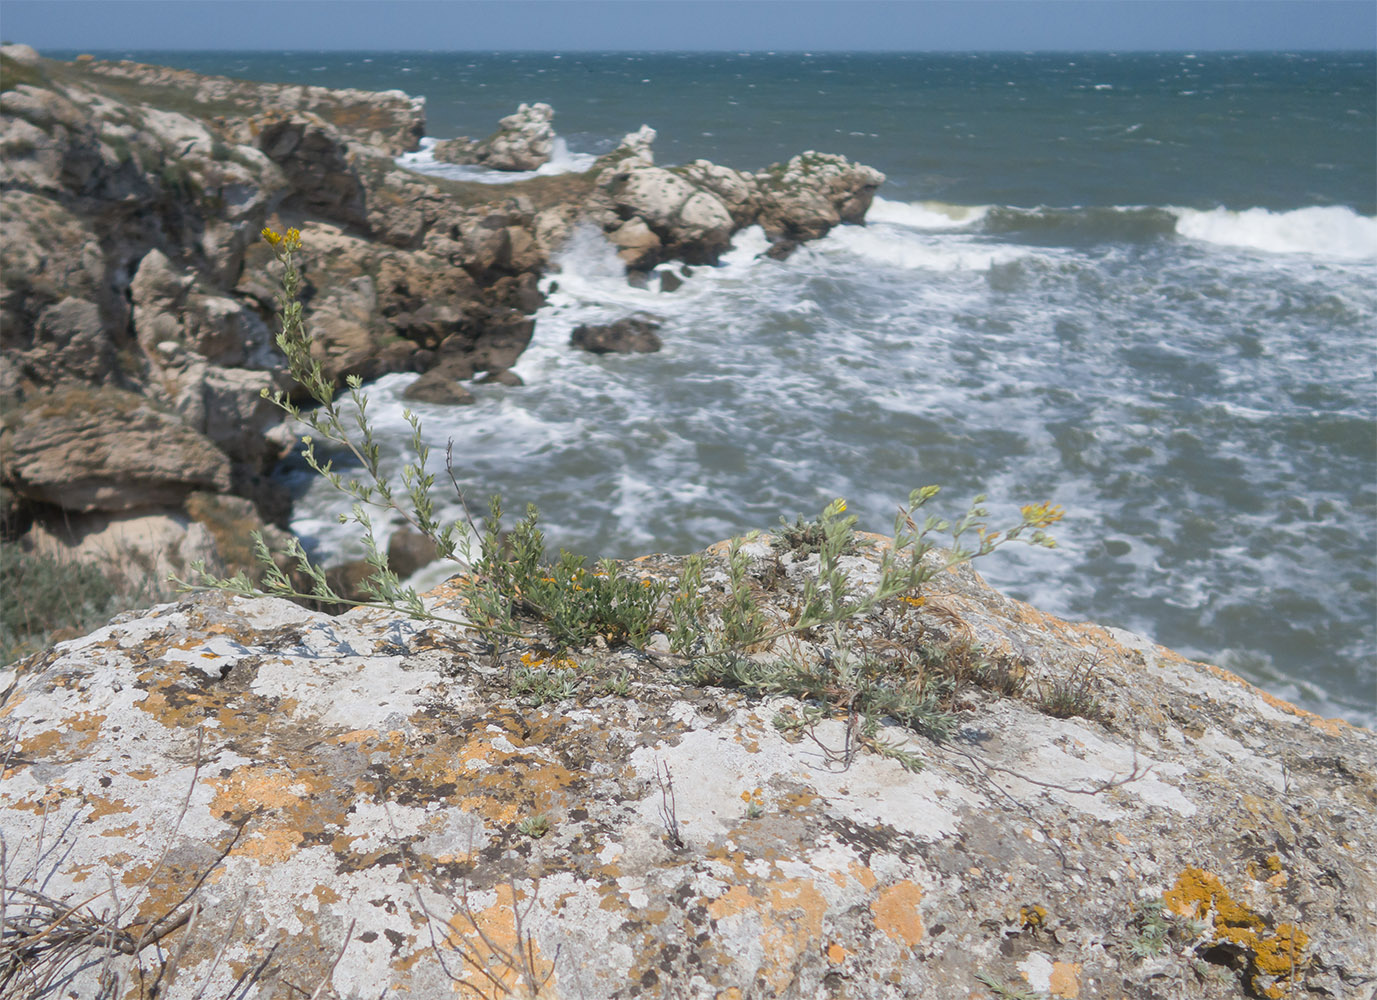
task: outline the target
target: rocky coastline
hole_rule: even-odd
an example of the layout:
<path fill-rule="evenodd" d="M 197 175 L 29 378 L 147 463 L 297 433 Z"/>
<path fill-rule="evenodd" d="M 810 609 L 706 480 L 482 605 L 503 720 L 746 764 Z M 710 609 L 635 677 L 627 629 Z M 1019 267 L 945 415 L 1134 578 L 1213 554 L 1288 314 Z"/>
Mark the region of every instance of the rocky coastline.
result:
<path fill-rule="evenodd" d="M 724 674 L 699 673 L 663 631 L 639 647 L 600 634 L 574 649 L 533 613 L 505 638 L 372 608 L 335 615 L 274 599 L 202 593 L 125 615 L 0 669 L 0 882 L 7 931 L 0 943 L 0 991 L 134 997 L 434 996 L 727 999 L 940 997 L 1137 1000 L 1377 997 L 1377 736 L 1301 711 L 1224 672 L 1117 629 L 1060 620 L 990 589 L 969 566 L 940 567 L 920 593 L 887 598 L 829 628 L 758 634 Z M 840 224 L 862 222 L 882 174 L 812 152 L 755 174 L 707 163 L 657 167 L 645 127 L 588 170 L 495 187 L 438 180 L 396 166 L 424 133 L 423 102 L 408 96 L 243 83 L 132 63 L 53 62 L 20 45 L 0 49 L 0 346 L 0 522 L 7 542 L 181 574 L 193 558 L 223 569 L 251 568 L 250 530 L 283 539 L 290 503 L 269 473 L 292 442 L 261 390 L 289 389 L 271 339 L 275 281 L 259 229 L 299 227 L 307 243 L 307 307 L 319 360 L 333 379 L 415 371 L 417 393 L 460 404 L 474 376 L 518 390 L 510 367 L 531 339 L 542 275 L 576 225 L 596 226 L 639 282 L 666 260 L 710 266 L 742 226 L 762 225 L 776 257 Z M 740 591 L 770 623 L 793 623 L 825 573 L 817 541 L 802 524 L 680 557 L 651 556 L 613 567 L 635 587 L 682 586 L 705 634 L 725 633 Z M 548 153 L 548 111 L 536 105 L 452 155 L 523 171 Z M 656 350 L 654 322 L 635 315 L 574 331 L 585 351 Z M 851 535 L 835 562 L 859 593 L 878 586 L 890 540 Z M 910 706 L 931 691 L 943 732 L 854 708 L 864 682 Z M 424 595 L 432 614 L 466 615 L 457 578 Z M 390 549 L 397 569 L 425 564 L 430 550 L 399 534 Z M 805 693 L 749 682 L 784 670 L 818 681 Z"/>
<path fill-rule="evenodd" d="M 304 291 L 317 355 L 330 378 L 417 372 L 412 398 L 458 403 L 472 399 L 463 381 L 520 382 L 508 370 L 530 341 L 542 296 L 537 283 L 576 225 L 594 225 L 612 241 L 634 280 L 665 261 L 713 264 L 738 229 L 759 223 L 776 243 L 776 255 L 841 223 L 861 223 L 883 174 L 840 157 L 810 152 L 756 174 L 700 161 L 679 168 L 654 165 L 653 130 L 643 126 L 585 173 L 553 175 L 500 186 L 449 181 L 408 171 L 394 161 L 424 135 L 424 101 L 397 91 L 381 93 L 243 82 L 132 62 L 46 60 L 22 44 L 4 47 L 0 124 L 0 198 L 3 202 L 3 298 L 0 302 L 0 519 L 6 537 L 88 558 L 127 559 L 131 545 L 147 559 L 184 567 L 196 558 L 228 570 L 244 568 L 219 540 L 256 525 L 282 541 L 291 500 L 270 474 L 291 443 L 263 390 L 289 389 L 272 340 L 276 302 L 270 250 L 257 238 L 262 227 L 300 228 L 308 245 Z M 497 169 L 529 169 L 550 155 L 552 108 L 523 106 L 469 157 Z"/>

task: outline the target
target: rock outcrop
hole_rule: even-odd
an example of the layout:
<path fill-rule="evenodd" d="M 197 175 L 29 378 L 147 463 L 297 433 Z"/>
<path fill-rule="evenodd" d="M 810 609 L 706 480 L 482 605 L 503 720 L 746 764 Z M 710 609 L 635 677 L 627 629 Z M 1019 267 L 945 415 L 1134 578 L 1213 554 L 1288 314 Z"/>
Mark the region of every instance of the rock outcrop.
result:
<path fill-rule="evenodd" d="M 519 381 L 508 371 L 529 343 L 543 298 L 537 281 L 580 220 L 594 221 L 636 274 L 670 259 L 713 264 L 739 228 L 760 223 L 779 240 L 814 238 L 839 222 L 859 221 L 882 174 L 814 153 L 756 176 L 701 161 L 671 169 L 654 165 L 653 130 L 643 126 L 589 171 L 495 187 L 441 180 L 404 170 L 394 160 L 424 134 L 423 100 L 405 95 L 243 82 L 125 61 L 49 61 L 23 45 L 0 49 L 0 269 L 0 422 L 8 442 L 0 477 L 5 526 L 90 511 L 146 511 L 185 519 L 180 498 L 195 490 L 228 491 L 255 502 L 263 522 L 285 523 L 286 496 L 268 477 L 288 442 L 277 433 L 282 415 L 261 394 L 288 388 L 273 341 L 277 265 L 257 235 L 265 227 L 299 227 L 306 243 L 304 290 L 314 355 L 330 379 L 422 372 L 411 397 L 462 403 L 473 398 L 461 383 L 485 372 L 499 385 Z M 523 104 L 476 152 L 479 162 L 501 169 L 531 170 L 549 157 L 553 134 L 549 106 Z M 33 440 L 32 411 L 74 413 L 71 394 L 100 390 L 140 399 L 137 422 L 95 428 L 99 413 L 61 426 L 49 420 Z M 90 429 L 102 444 L 79 457 L 78 438 Z"/>
<path fill-rule="evenodd" d="M 938 743 L 892 724 L 865 731 L 823 685 L 814 704 L 693 684 L 687 663 L 602 643 L 554 657 L 543 634 L 497 646 L 461 629 L 364 609 L 333 618 L 275 600 L 206 595 L 123 618 L 0 673 L 0 721 L 12 741 L 0 785 L 7 882 L 41 894 L 7 899 L 9 918 L 67 949 L 73 994 L 94 995 L 97 975 L 120 976 L 114 996 L 137 987 L 134 958 L 118 949 L 167 933 L 141 956 L 145 983 L 175 954 L 162 996 L 236 995 L 441 996 L 467 985 L 475 994 L 556 997 L 947 997 L 1013 995 L 1071 998 L 1371 997 L 1377 979 L 1377 736 L 1302 712 L 1226 674 L 1121 631 L 1057 620 L 990 590 L 967 568 L 938 575 L 920 601 L 898 602 L 846 627 L 847 657 L 891 657 L 930 643 L 981 643 L 983 663 L 941 667 L 985 671 L 960 699 L 953 733 Z M 766 615 L 786 617 L 818 561 L 763 538 L 744 544 Z M 762 665 L 785 655 L 820 672 L 866 668 L 822 658 L 821 637 L 801 635 L 752 655 Z M 853 580 L 873 584 L 881 545 L 861 545 L 843 560 Z M 725 551 L 707 552 L 704 599 L 724 602 Z M 632 564 L 633 573 L 664 578 L 682 562 L 655 556 Z M 437 614 L 463 613 L 452 582 L 427 597 Z M 1088 718 L 1046 714 L 1077 690 Z M 558 682 L 538 696 L 515 682 L 535 670 Z M 915 771 L 866 747 L 913 754 Z M 81 938 L 62 934 L 83 921 L 106 929 Z"/>
<path fill-rule="evenodd" d="M 475 164 L 502 171 L 533 171 L 550 161 L 555 135 L 553 124 L 554 110 L 545 103 L 523 104 L 514 113 L 501 119 L 499 130 L 482 141 L 474 142 L 462 137 L 437 143 L 432 152 L 437 160 L 459 164 Z"/>
<path fill-rule="evenodd" d="M 596 187 L 589 201 L 589 216 L 597 222 L 632 271 L 645 271 L 674 258 L 692 264 L 714 264 L 729 245 L 733 232 L 759 223 L 771 239 L 787 245 L 822 236 L 839 223 L 861 223 L 883 178 L 883 173 L 832 154 L 806 153 L 753 175 L 701 160 L 679 167 L 655 167 L 651 146 L 656 133 L 645 127 L 627 136 L 617 150 L 595 164 Z"/>

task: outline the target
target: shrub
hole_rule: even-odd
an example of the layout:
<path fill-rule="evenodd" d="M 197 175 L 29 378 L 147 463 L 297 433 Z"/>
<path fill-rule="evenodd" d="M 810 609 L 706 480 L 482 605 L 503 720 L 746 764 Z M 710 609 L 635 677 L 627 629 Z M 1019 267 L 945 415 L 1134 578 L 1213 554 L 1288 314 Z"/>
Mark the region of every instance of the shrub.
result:
<path fill-rule="evenodd" d="M 89 563 L 30 552 L 18 543 L 0 543 L 0 577 L 5 591 L 0 603 L 0 664 L 7 664 L 41 650 L 54 642 L 80 636 L 100 626 L 118 613 L 149 605 L 159 598 L 157 583 L 147 576 L 141 580 L 109 575 L 106 570 Z"/>
<path fill-rule="evenodd" d="M 756 692 L 789 694 L 832 709 L 846 709 L 849 745 L 866 746 L 916 768 L 914 754 L 879 738 L 880 725 L 887 719 L 939 740 L 951 732 L 950 694 L 966 678 L 931 668 L 941 657 L 924 658 L 918 651 L 897 659 L 855 649 L 840 625 L 901 598 L 918 607 L 921 588 L 942 570 L 983 557 L 1012 540 L 1052 547 L 1045 529 L 1062 517 L 1061 508 L 1044 503 L 1022 507 L 1020 520 L 1006 530 L 989 530 L 983 495 L 954 523 L 921 511 L 940 491 L 932 485 L 913 491 L 895 519 L 892 543 L 880 554 L 878 582 L 858 591 L 841 562 L 856 547 L 855 519 L 841 498 L 828 504 L 816 521 L 785 524 L 778 545 L 810 563 L 797 604 L 783 623 L 769 618 L 755 594 L 746 543 L 759 536 L 733 540 L 727 549 L 725 593 L 715 602 L 703 582 L 704 556 L 685 557 L 677 580 L 669 585 L 629 573 L 612 559 L 587 569 L 583 558 L 566 552 L 547 562 L 537 511 L 530 507 L 509 537 L 502 534 L 502 500 L 493 497 L 481 532 L 459 492 L 464 521 L 441 525 L 431 496 L 435 481 L 417 417 L 407 410 L 415 461 L 404 466 L 400 490 L 383 475 L 361 380 L 352 375 L 344 382 L 353 413 L 348 415 L 312 353 L 299 298 L 301 234 L 293 228 L 283 235 L 263 230 L 282 267 L 278 345 L 286 357 L 291 376 L 318 405 L 303 411 L 283 392 L 268 398 L 311 431 L 302 437 L 304 459 L 313 470 L 354 501 L 341 522 L 358 524 L 372 573 L 362 584 L 365 600 L 349 600 L 333 590 L 326 574 L 293 538 L 287 554 L 311 589 L 298 590 L 256 534 L 254 540 L 266 593 L 341 605 L 382 607 L 476 631 L 490 642 L 495 659 L 512 640 L 553 646 L 556 653 L 597 642 L 628 645 L 648 655 L 651 633 L 663 629 L 669 638 L 669 659 L 688 682 L 739 686 Z M 402 585 L 375 538 L 370 509 L 394 513 L 434 542 L 440 558 L 455 560 L 466 571 L 461 586 L 467 616 L 455 618 L 432 613 L 413 589 Z M 571 696 L 579 686 L 573 674 L 527 664 L 508 673 L 514 695 L 535 704 Z M 364 472 L 349 480 L 316 454 L 316 436 L 350 453 Z M 814 657 L 773 655 L 779 641 L 804 634 L 814 638 L 831 628 Z M 259 592 L 242 573 L 230 579 L 207 577 L 199 566 L 200 584 L 249 595 Z M 971 676 L 985 676 L 969 647 L 960 655 L 942 647 Z M 951 547 L 938 550 L 933 538 L 948 535 Z M 459 489 L 447 454 L 450 483 Z"/>

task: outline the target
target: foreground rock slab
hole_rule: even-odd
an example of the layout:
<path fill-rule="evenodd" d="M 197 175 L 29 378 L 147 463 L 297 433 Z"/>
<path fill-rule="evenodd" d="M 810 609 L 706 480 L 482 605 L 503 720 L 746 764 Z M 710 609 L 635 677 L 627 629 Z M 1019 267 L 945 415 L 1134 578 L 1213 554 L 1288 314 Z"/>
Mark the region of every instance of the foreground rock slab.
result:
<path fill-rule="evenodd" d="M 944 573 L 924 596 L 847 626 L 857 644 L 968 636 L 1041 696 L 1003 697 L 977 690 L 960 709 L 957 735 L 941 745 L 889 726 L 878 734 L 924 759 L 917 773 L 850 743 L 845 712 L 801 725 L 807 705 L 690 685 L 669 657 L 596 647 L 555 658 L 538 642 L 495 648 L 463 630 L 365 609 L 333 618 L 276 600 L 204 595 L 123 618 L 0 674 L 0 718 L 12 742 L 0 785 L 8 880 L 38 886 L 53 904 L 107 911 L 119 928 L 168 927 L 196 901 L 199 911 L 161 946 L 184 949 L 164 996 L 225 995 L 237 977 L 257 970 L 245 997 L 287 997 L 325 983 L 339 996 L 443 996 L 465 984 L 482 996 L 617 997 L 984 997 L 1000 986 L 1054 997 L 1371 997 L 1377 982 L 1377 736 L 1302 712 L 1228 675 L 1121 631 L 1060 621 L 993 591 L 969 570 Z M 764 540 L 745 546 L 772 613 L 786 607 L 817 561 Z M 514 695 L 513 678 L 534 665 L 577 680 L 577 696 L 540 705 Z M 1096 692 L 1096 719 L 1048 717 L 1035 702 L 1081 676 Z M 853 580 L 873 579 L 879 545 L 846 557 Z M 725 571 L 721 546 L 708 551 L 705 592 L 719 594 Z M 680 562 L 651 556 L 633 571 L 664 579 Z M 453 582 L 428 595 L 436 610 L 458 611 Z M 134 959 L 121 955 L 113 966 L 135 992 Z M 808 657 L 814 640 L 797 636 L 791 655 Z"/>

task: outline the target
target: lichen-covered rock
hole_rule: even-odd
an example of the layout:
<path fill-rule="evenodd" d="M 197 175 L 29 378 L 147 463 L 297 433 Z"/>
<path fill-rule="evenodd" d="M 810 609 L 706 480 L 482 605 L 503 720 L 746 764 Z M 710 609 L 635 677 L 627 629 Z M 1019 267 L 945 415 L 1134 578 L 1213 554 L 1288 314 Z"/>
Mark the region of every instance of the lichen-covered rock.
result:
<path fill-rule="evenodd" d="M 956 734 L 938 744 L 891 725 L 859 737 L 906 748 L 925 763 L 916 773 L 858 746 L 854 719 L 794 701 L 694 686 L 674 658 L 596 644 L 555 658 L 541 636 L 495 645 L 462 628 L 363 609 L 333 618 L 275 600 L 206 595 L 132 615 L 24 662 L 0 684 L 0 719 L 14 743 L 0 783 L 8 884 L 39 887 L 55 907 L 84 905 L 136 941 L 144 922 L 169 917 L 162 952 L 180 955 L 164 996 L 218 995 L 252 972 L 240 996 L 284 998 L 322 985 L 340 996 L 524 993 L 573 998 L 980 997 L 998 991 L 1064 998 L 1370 997 L 1377 982 L 1377 736 L 1296 710 L 1229 675 L 1117 630 L 1060 621 L 990 590 L 969 569 L 940 574 L 919 601 L 897 602 L 845 628 L 855 648 L 900 649 L 944 635 L 966 635 L 1028 686 L 1020 698 L 977 691 L 960 709 Z M 766 538 L 743 545 L 767 616 L 787 616 L 818 560 Z M 1101 702 L 1095 721 L 1038 712 L 1039 698 L 1081 676 Z M 541 705 L 514 682 L 535 666 L 568 680 L 573 695 Z M 858 586 L 873 583 L 882 546 L 871 543 L 843 558 Z M 803 633 L 754 656 L 816 658 L 820 639 Z M 704 595 L 723 601 L 725 551 L 707 552 Z M 463 616 L 452 582 L 427 597 L 437 614 Z M 630 571 L 663 578 L 681 561 L 651 556 Z M 108 968 L 136 991 L 131 957 L 119 953 Z M 92 993 L 102 965 L 93 961 L 69 986 Z"/>

